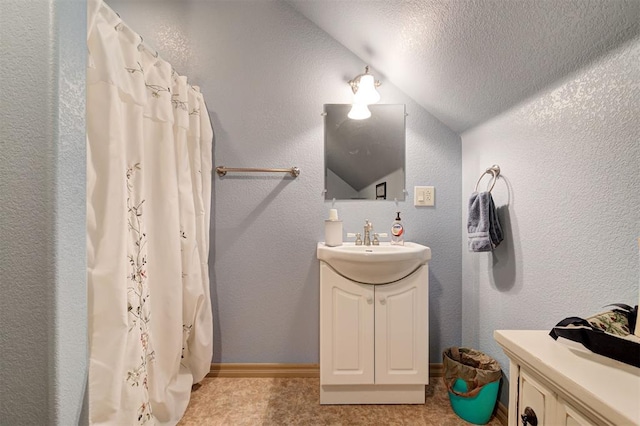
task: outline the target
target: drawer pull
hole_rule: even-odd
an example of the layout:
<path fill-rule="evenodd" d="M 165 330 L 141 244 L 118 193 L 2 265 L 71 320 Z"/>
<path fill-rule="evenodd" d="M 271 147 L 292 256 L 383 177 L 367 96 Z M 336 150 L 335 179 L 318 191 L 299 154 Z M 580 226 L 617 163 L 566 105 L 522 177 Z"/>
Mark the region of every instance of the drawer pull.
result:
<path fill-rule="evenodd" d="M 522 422 L 522 426 L 526 426 L 529 425 L 533 426 L 537 426 L 538 422 L 538 420 L 534 410 L 529 407 L 525 407 L 524 414 L 521 415 Z"/>

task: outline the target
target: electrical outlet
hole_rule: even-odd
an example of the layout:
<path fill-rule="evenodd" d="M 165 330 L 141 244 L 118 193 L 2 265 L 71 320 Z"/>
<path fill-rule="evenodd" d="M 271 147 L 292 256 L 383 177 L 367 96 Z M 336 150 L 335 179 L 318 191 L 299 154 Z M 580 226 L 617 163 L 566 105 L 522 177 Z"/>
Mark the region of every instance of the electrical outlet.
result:
<path fill-rule="evenodd" d="M 435 190 L 433 186 L 414 186 L 414 206 L 434 206 L 435 200 Z"/>

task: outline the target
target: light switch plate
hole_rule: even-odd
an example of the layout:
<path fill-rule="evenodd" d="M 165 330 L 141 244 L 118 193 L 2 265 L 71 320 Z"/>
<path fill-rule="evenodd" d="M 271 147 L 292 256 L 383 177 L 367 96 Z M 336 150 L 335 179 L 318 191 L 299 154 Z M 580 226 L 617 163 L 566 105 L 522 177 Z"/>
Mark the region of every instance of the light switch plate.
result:
<path fill-rule="evenodd" d="M 414 206 L 434 206 L 435 200 L 435 190 L 433 186 L 414 186 Z"/>

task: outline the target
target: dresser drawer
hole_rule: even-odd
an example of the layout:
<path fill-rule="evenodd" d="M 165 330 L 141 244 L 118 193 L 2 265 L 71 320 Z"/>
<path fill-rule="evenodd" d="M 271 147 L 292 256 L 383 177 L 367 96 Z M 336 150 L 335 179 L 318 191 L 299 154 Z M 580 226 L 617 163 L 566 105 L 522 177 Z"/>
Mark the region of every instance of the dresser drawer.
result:
<path fill-rule="evenodd" d="M 557 403 L 557 416 L 559 426 L 596 426 L 596 423 L 594 423 L 588 419 L 582 414 L 577 410 L 561 398 L 558 398 Z"/>
<path fill-rule="evenodd" d="M 518 414 L 517 418 L 522 420 L 522 424 L 526 424 L 522 416 L 532 417 L 530 413 L 533 413 L 537 419 L 537 426 L 556 426 L 555 416 L 556 408 L 556 397 L 554 393 L 534 378 L 524 369 L 520 371 L 519 386 Z M 530 420 L 526 425 L 532 425 L 536 423 Z"/>

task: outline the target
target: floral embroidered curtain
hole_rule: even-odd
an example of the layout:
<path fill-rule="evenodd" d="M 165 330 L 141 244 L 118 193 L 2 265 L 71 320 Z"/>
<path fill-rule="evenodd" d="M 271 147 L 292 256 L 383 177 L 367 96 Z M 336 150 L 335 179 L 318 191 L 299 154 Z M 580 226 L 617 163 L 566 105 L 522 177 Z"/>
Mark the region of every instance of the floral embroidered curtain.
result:
<path fill-rule="evenodd" d="M 116 13 L 101 1 L 94 1 L 95 13 L 91 16 L 88 35 L 89 63 L 87 74 L 87 235 L 90 353 L 89 384 L 89 409 L 91 424 L 129 425 L 138 424 L 176 424 L 186 410 L 192 385 L 202 379 L 210 369 L 213 336 L 208 267 L 212 156 L 212 130 L 202 93 L 173 71 L 171 65 L 141 46 L 141 37 L 124 24 Z"/>

